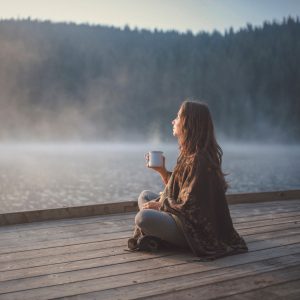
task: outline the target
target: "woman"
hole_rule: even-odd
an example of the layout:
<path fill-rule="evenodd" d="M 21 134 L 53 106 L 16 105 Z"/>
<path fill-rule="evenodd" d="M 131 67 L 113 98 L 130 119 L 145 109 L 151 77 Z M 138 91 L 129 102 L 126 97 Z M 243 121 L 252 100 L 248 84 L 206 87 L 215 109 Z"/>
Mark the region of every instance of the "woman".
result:
<path fill-rule="evenodd" d="M 138 200 L 140 210 L 136 216 L 135 221 L 136 226 L 134 236 L 128 242 L 128 248 L 133 249 L 155 249 L 158 241 L 164 241 L 176 246 L 190 248 L 196 256 L 206 259 L 214 259 L 223 256 L 246 252 L 247 248 L 245 241 L 238 235 L 233 226 L 225 195 L 228 186 L 221 168 L 222 158 L 222 150 L 216 141 L 214 133 L 214 128 L 210 112 L 207 105 L 201 102 L 185 101 L 180 107 L 177 117 L 172 121 L 173 127 L 173 134 L 178 140 L 180 153 L 175 167 L 172 173 L 166 170 L 165 164 L 161 167 L 153 169 L 159 173 L 166 185 L 164 190 L 160 196 L 149 191 L 142 192 Z"/>

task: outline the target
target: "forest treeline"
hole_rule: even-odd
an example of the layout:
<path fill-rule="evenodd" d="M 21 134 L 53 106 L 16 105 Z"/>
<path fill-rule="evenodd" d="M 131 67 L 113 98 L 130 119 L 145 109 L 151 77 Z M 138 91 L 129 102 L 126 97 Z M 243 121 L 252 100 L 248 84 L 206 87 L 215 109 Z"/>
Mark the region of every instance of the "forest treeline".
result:
<path fill-rule="evenodd" d="M 168 140 L 172 137 L 171 124 L 181 102 L 187 98 L 197 99 L 208 103 L 215 122 L 217 137 L 233 140 L 249 140 L 295 142 L 300 141 L 300 19 L 287 18 L 280 22 L 266 22 L 260 27 L 247 26 L 237 31 L 230 29 L 223 34 L 217 32 L 181 33 L 174 31 L 154 31 L 125 27 L 121 29 L 113 27 L 31 20 L 0 20 L 0 140 L 18 139 L 63 140 L 73 139 L 105 141 L 109 140 L 148 139 Z"/>

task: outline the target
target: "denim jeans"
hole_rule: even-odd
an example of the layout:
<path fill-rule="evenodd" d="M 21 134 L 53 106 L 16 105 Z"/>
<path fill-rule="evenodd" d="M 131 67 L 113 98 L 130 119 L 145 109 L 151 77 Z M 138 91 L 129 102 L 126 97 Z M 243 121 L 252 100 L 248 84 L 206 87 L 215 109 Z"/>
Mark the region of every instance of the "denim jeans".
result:
<path fill-rule="evenodd" d="M 184 248 L 188 247 L 186 240 L 181 230 L 177 225 L 171 214 L 169 213 L 152 209 L 143 209 L 143 204 L 156 198 L 160 196 L 159 195 L 150 191 L 146 190 L 139 195 L 138 201 L 138 205 L 140 210 L 137 214 L 135 218 L 135 224 L 146 234 L 155 236 L 161 239 L 173 244 Z"/>

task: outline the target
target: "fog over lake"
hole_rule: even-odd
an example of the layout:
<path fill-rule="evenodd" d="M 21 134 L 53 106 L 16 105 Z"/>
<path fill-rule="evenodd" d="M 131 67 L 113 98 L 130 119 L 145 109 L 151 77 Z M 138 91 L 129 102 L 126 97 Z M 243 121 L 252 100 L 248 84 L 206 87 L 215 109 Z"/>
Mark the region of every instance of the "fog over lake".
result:
<path fill-rule="evenodd" d="M 250 24 L 236 31 L 229 29 L 222 34 L 218 32 L 181 33 L 174 31 L 146 30 L 142 28 L 117 28 L 101 25 L 77 24 L 26 19 L 0 20 L 0 176 L 0 211 L 7 212 L 136 200 L 141 191 L 147 189 L 160 192 L 164 187 L 159 174 L 145 167 L 144 153 L 151 150 L 161 150 L 165 153 L 168 170 L 173 170 L 178 153 L 177 140 L 173 137 L 171 121 L 175 118 L 182 101 L 189 99 L 206 103 L 210 109 L 217 139 L 224 151 L 223 162 L 223 171 L 229 174 L 226 178 L 230 185 L 228 193 L 236 193 L 300 189 L 300 128 L 299 124 L 300 106 L 300 68 L 300 19 L 289 17 L 277 22 L 267 22 L 257 27 Z M 66 144 L 56 144 L 52 141 L 61 141 Z M 33 140 L 40 144 L 29 144 Z"/>
<path fill-rule="evenodd" d="M 151 150 L 163 150 L 166 157 L 167 169 L 172 170 L 175 164 L 178 153 L 177 144 L 166 144 L 151 144 L 23 144 L 15 145 L 4 144 L 0 145 L 0 183 L 1 187 L 0 208 L 1 212 L 8 212 L 83 205 L 131 200 L 136 200 L 141 191 L 147 189 L 157 192 L 162 191 L 163 187 L 159 174 L 145 167 L 144 153 Z M 268 145 L 248 144 L 220 143 L 224 152 L 223 159 L 223 171 L 230 174 L 226 177 L 230 185 L 227 194 L 250 192 L 300 189 L 300 145 Z"/>

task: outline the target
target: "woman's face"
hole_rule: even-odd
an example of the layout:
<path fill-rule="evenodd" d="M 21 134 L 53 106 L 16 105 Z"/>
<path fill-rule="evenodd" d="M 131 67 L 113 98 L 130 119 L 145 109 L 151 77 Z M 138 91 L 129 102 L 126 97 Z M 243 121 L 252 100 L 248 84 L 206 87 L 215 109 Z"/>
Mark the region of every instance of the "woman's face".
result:
<path fill-rule="evenodd" d="M 178 112 L 177 117 L 172 121 L 173 129 L 173 135 L 177 137 L 181 134 L 181 125 L 182 121 L 181 116 L 181 108 Z"/>

